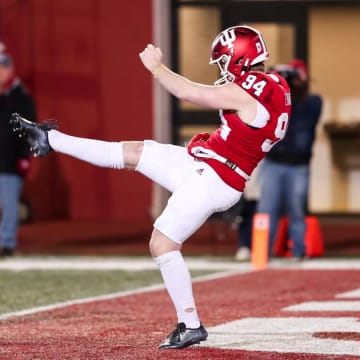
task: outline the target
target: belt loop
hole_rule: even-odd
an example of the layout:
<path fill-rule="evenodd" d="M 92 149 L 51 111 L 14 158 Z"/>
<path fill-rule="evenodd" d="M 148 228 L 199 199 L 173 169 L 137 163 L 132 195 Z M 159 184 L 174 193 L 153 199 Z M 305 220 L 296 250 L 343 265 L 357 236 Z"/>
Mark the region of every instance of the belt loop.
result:
<path fill-rule="evenodd" d="M 238 166 L 234 163 L 228 160 L 226 160 L 225 162 L 225 166 L 226 165 L 233 170 L 235 170 L 237 167 Z"/>

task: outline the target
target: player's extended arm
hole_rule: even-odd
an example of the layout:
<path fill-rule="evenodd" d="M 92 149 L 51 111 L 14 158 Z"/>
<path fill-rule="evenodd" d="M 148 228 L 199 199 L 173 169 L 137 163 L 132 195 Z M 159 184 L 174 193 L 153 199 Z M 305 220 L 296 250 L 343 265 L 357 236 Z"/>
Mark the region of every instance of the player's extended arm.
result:
<path fill-rule="evenodd" d="M 168 69 L 163 63 L 163 55 L 160 49 L 150 43 L 139 55 L 143 64 L 158 80 L 163 87 L 173 95 L 182 100 L 206 107 L 216 109 L 229 109 L 240 110 L 242 98 L 248 100 L 248 95 L 238 86 L 231 83 L 220 86 L 206 85 L 194 82 Z"/>

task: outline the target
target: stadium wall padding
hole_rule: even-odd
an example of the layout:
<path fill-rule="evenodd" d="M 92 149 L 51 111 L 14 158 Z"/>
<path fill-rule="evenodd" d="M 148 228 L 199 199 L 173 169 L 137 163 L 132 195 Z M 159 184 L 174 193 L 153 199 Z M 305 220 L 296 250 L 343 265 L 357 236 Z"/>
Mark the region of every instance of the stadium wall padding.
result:
<path fill-rule="evenodd" d="M 3 0 L 0 6 L 0 35 L 13 55 L 17 71 L 35 97 L 39 121 L 51 118 L 57 119 L 61 125 L 61 131 L 77 136 L 113 141 L 152 138 L 152 108 L 151 77 L 143 67 L 138 55 L 147 44 L 152 41 L 152 1 L 134 0 L 126 3 L 116 0 L 60 0 L 45 0 L 17 1 Z M 31 206 L 34 220 L 63 219 L 141 219 L 149 216 L 152 186 L 149 180 L 134 172 L 98 168 L 61 154 L 51 153 L 47 158 L 33 160 L 31 173 L 26 182 L 24 196 Z"/>

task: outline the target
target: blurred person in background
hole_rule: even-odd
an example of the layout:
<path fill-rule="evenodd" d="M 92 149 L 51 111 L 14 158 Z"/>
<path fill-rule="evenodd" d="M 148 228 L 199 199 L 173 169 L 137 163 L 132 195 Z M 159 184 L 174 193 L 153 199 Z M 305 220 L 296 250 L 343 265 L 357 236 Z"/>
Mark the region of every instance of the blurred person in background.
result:
<path fill-rule="evenodd" d="M 269 254 L 272 254 L 278 224 L 281 217 L 286 216 L 289 222 L 288 235 L 293 244 L 292 255 L 295 260 L 302 260 L 306 255 L 305 243 L 306 223 L 306 218 L 308 211 L 308 201 L 310 170 L 310 163 L 312 156 L 312 150 L 316 134 L 316 128 L 319 121 L 322 109 L 322 97 L 317 94 L 309 93 L 309 81 L 307 67 L 304 61 L 296 59 L 285 65 L 281 64 L 274 66 L 272 70 L 283 76 L 289 84 L 291 91 L 292 108 L 287 136 L 272 148 L 264 160 L 259 174 L 260 190 L 260 196 L 257 207 L 257 212 L 270 214 Z"/>
<path fill-rule="evenodd" d="M 250 179 L 247 183 L 242 197 L 240 201 L 240 207 L 238 227 L 238 249 L 235 255 L 235 260 L 240 261 L 247 261 L 251 259 L 252 235 L 253 218 L 256 212 L 257 207 L 257 203 L 260 196 L 260 192 L 258 176 L 262 162 L 260 162 L 253 172 Z"/>
<path fill-rule="evenodd" d="M 172 71 L 163 64 L 163 56 L 160 49 L 150 44 L 138 55 L 145 67 L 169 93 L 182 100 L 213 109 L 219 109 L 221 124 L 213 133 L 202 133 L 195 135 L 186 147 L 169 144 L 161 144 L 153 140 L 108 142 L 71 136 L 54 129 L 54 123 L 34 124 L 14 113 L 11 120 L 14 130 L 27 138 L 30 147 L 36 156 L 45 156 L 51 150 L 66 154 L 98 166 L 135 170 L 167 189 L 172 193 L 164 210 L 155 221 L 150 241 L 150 252 L 159 268 L 166 288 L 174 306 L 178 322 L 176 327 L 160 345 L 159 349 L 172 349 L 183 348 L 206 341 L 208 334 L 200 320 L 193 296 L 191 276 L 181 252 L 183 243 L 214 213 L 227 210 L 240 200 L 246 182 L 257 165 L 266 154 L 271 145 L 285 137 L 290 110 L 290 92 L 287 82 L 279 75 L 269 75 L 265 73 L 265 62 L 269 56 L 262 36 L 257 30 L 247 26 L 235 26 L 221 32 L 215 39 L 211 48 L 210 63 L 220 66 L 221 78 L 212 85 L 205 85 L 194 82 Z"/>
<path fill-rule="evenodd" d="M 24 179 L 28 172 L 30 167 L 30 159 L 31 153 L 25 140 L 17 136 L 12 130 L 9 120 L 13 112 L 21 112 L 34 122 L 35 120 L 35 107 L 33 99 L 21 81 L 16 75 L 13 60 L 3 43 L 0 43 L 0 256 L 9 256 L 13 255 L 17 244 L 17 233 L 19 221 L 19 205 Z"/>

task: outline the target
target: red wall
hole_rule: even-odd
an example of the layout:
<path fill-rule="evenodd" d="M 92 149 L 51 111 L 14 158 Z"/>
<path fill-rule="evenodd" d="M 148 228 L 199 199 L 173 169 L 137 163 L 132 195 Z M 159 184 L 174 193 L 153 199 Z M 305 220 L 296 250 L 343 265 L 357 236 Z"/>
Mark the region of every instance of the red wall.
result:
<path fill-rule="evenodd" d="M 152 137 L 151 78 L 140 62 L 138 54 L 151 39 L 152 31 L 152 15 L 151 1 L 135 0 L 128 2 L 113 0 L 34 0 L 30 1 L 2 0 L 0 10 L 0 34 L 13 54 L 17 69 L 36 98 L 39 120 L 56 117 L 60 122 L 62 131 L 77 136 L 109 140 L 132 140 Z M 62 218 L 85 219 L 142 219 L 148 216 L 151 198 L 151 182 L 134 172 L 98 168 L 63 155 L 52 153 L 46 159 L 33 159 L 33 170 L 26 184 L 25 194 L 32 206 L 35 220 Z"/>

